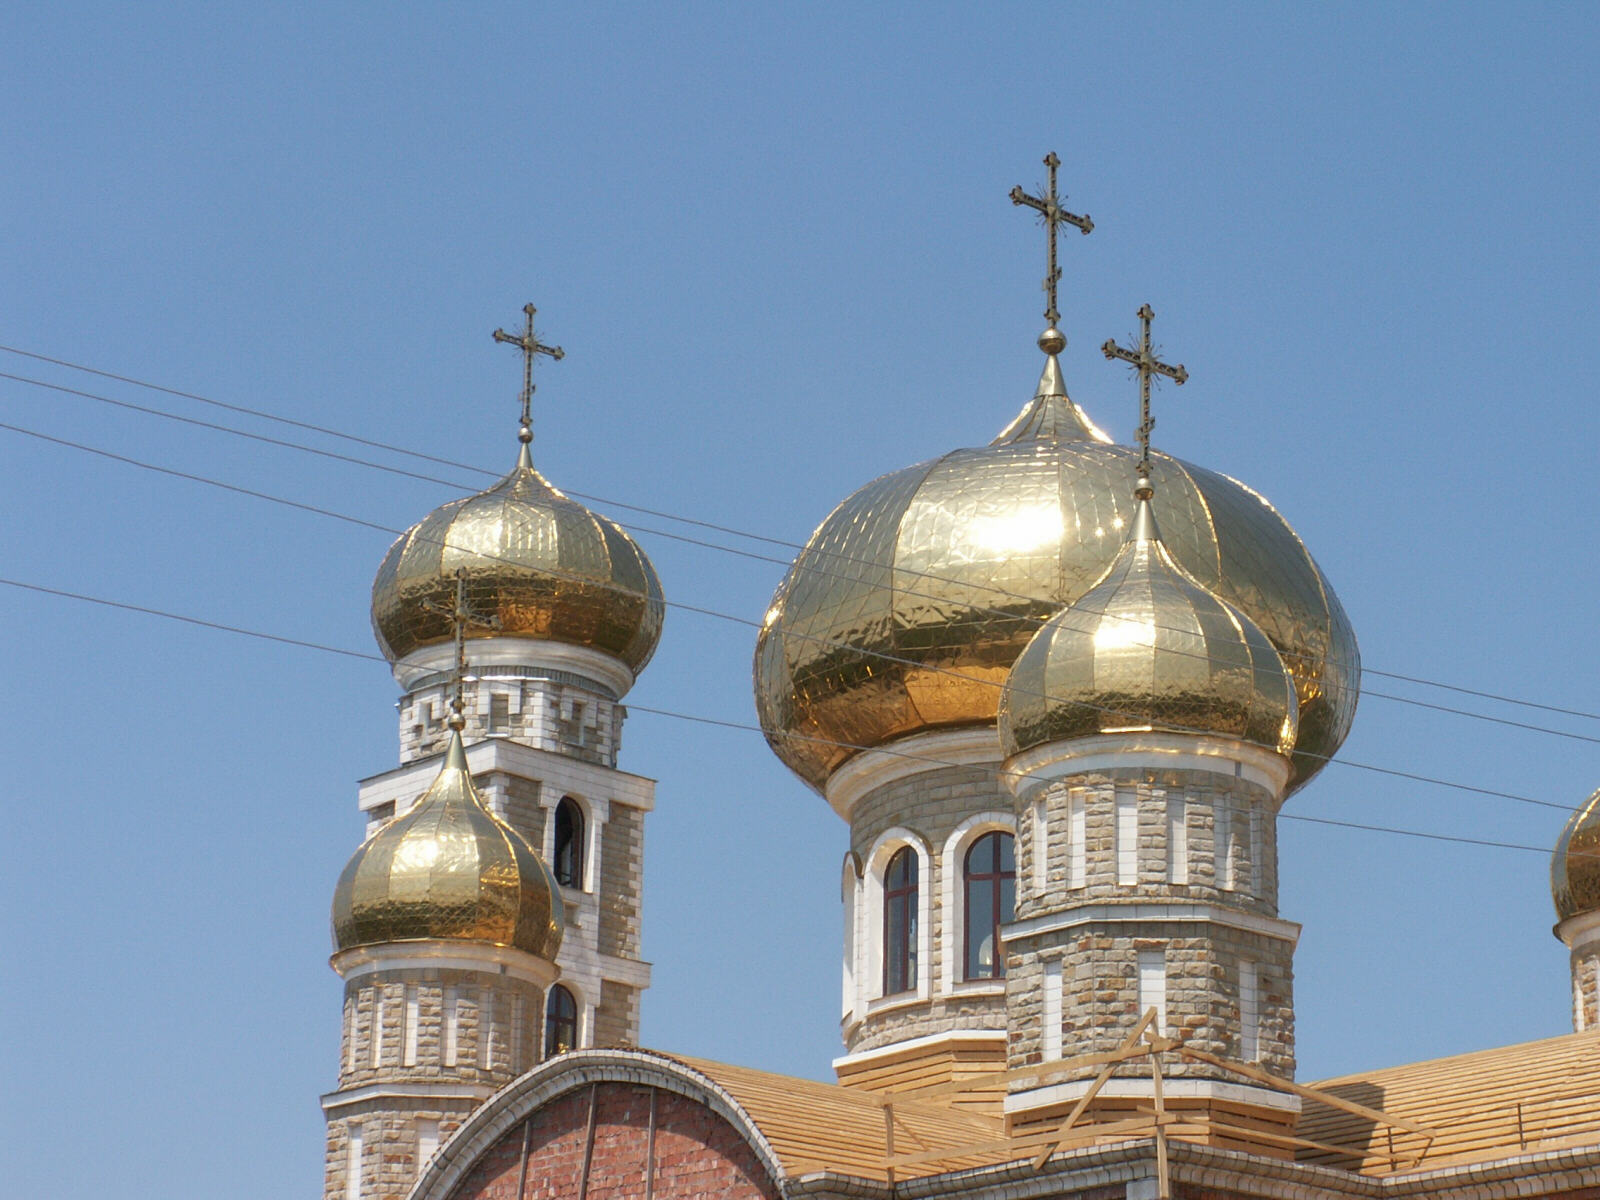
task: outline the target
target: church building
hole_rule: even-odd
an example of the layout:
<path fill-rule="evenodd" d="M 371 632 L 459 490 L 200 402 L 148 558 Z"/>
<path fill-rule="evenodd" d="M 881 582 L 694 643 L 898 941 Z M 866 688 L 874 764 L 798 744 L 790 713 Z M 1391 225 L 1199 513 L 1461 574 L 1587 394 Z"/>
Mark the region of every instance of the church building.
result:
<path fill-rule="evenodd" d="M 337 1087 L 326 1095 L 326 1200 L 678 1200 L 682 1198 L 1221 1200 L 1225 1197 L 1600 1197 L 1600 792 L 1572 815 L 1552 859 L 1557 938 L 1571 951 L 1573 1034 L 1310 1084 L 1296 1079 L 1293 957 L 1301 926 L 1279 909 L 1278 812 L 1340 750 L 1361 690 L 1358 642 L 1331 585 L 1290 525 L 1249 486 L 1151 448 L 1151 385 L 1188 375 L 1155 355 L 1147 304 L 1136 345 L 1102 347 L 1137 375 L 1141 417 L 1134 445 L 1117 444 L 1068 396 L 1059 361 L 1057 232 L 1094 226 L 1060 206 L 1053 154 L 1043 195 L 1010 194 L 1043 220 L 1048 247 L 1043 367 L 1033 395 L 991 441 L 880 476 L 845 499 L 821 522 L 775 594 L 754 648 L 755 704 L 771 750 L 843 820 L 841 1055 L 827 1084 L 640 1047 L 639 1006 L 651 979 L 641 940 L 644 827 L 654 783 L 618 766 L 626 696 L 662 636 L 663 591 L 647 555 L 619 525 L 567 497 L 536 470 L 530 454 L 533 363 L 563 352 L 538 341 L 531 304 L 521 332 L 494 334 L 524 354 L 521 447 L 513 470 L 487 490 L 436 509 L 394 542 L 373 583 L 373 627 L 399 686 L 399 766 L 360 783 L 367 833 L 334 887 L 332 966 L 345 983 Z"/>

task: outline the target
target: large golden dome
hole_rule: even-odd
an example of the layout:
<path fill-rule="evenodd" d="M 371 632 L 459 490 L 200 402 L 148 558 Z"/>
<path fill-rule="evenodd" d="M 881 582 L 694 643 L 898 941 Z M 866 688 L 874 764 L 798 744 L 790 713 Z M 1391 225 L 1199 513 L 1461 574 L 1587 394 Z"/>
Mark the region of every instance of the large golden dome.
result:
<path fill-rule="evenodd" d="M 989 445 L 954 452 L 881 477 L 846 499 L 819 526 L 779 587 L 758 640 L 755 659 L 756 705 L 769 742 L 781 759 L 816 789 L 857 750 L 930 729 L 993 722 L 1006 673 L 1041 624 L 1096 584 L 1117 554 L 1135 505 L 1130 489 L 1139 451 L 1111 443 L 1067 397 L 1052 357 L 1035 400 Z M 1260 495 L 1226 476 L 1158 454 L 1152 463 L 1156 513 L 1173 559 L 1205 588 L 1240 608 L 1272 642 L 1294 679 L 1300 709 L 1292 786 L 1299 787 L 1337 750 L 1351 726 L 1359 687 L 1359 651 L 1338 599 L 1296 533 Z"/>
<path fill-rule="evenodd" d="M 1130 534 L 1104 578 L 1073 605 L 1059 612 L 1033 636 L 1008 674 L 999 704 L 998 725 L 1003 750 L 1008 756 L 1047 743 L 1103 733 L 1155 730 L 1218 734 L 1290 755 L 1297 731 L 1297 695 L 1280 656 L 1252 620 L 1199 585 L 1180 568 L 1163 545 L 1148 501 L 1139 503 Z"/>
<path fill-rule="evenodd" d="M 636 675 L 652 656 L 660 637 L 664 608 L 660 582 L 646 553 L 616 524 L 565 496 L 534 469 L 525 444 L 516 468 L 496 484 L 479 494 L 442 505 L 395 541 L 381 564 L 372 588 L 372 622 L 380 647 L 391 663 L 421 647 L 450 642 L 454 631 L 448 613 L 456 596 L 456 569 L 466 568 L 466 602 L 475 613 L 499 618 L 499 629 L 469 628 L 468 636 L 512 636 L 551 640 L 596 650 L 623 661 Z"/>
<path fill-rule="evenodd" d="M 1596 791 L 1569 819 L 1558 841 L 1552 858 L 1551 881 L 1553 899 L 1560 921 L 1579 914 L 1600 910 L 1600 791 Z"/>
<path fill-rule="evenodd" d="M 332 907 L 332 928 L 336 950 L 414 940 L 460 940 L 512 947 L 553 963 L 562 940 L 564 917 L 559 890 L 541 858 L 521 835 L 486 809 L 471 782 L 459 730 L 454 730 L 441 772 L 424 797 L 412 809 L 386 823 L 355 852 L 338 879 Z"/>

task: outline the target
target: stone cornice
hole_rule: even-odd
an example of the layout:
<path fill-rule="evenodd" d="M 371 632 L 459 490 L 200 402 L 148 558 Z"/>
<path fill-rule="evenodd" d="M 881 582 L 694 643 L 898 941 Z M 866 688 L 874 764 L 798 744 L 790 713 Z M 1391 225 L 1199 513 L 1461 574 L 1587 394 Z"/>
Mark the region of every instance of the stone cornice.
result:
<path fill-rule="evenodd" d="M 998 734 L 993 724 L 923 733 L 895 740 L 887 745 L 858 754 L 841 766 L 828 780 L 825 793 L 829 803 L 842 818 L 849 822 L 855 804 L 865 794 L 892 782 L 948 766 L 987 765 L 998 767 L 1001 756 Z"/>

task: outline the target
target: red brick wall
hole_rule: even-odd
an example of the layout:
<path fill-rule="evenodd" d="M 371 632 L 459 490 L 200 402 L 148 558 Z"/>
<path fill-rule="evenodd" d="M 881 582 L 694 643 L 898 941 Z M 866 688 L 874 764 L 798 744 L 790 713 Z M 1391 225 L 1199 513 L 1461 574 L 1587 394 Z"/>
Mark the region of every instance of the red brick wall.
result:
<path fill-rule="evenodd" d="M 706 1196 L 735 1200 L 776 1200 L 777 1192 L 750 1147 L 728 1123 L 698 1103 L 666 1091 L 657 1091 L 653 1194 L 656 1200 L 694 1200 Z M 555 1100 L 532 1114 L 526 1182 L 521 1197 L 516 1196 L 525 1126 L 517 1125 L 474 1166 L 451 1200 L 577 1200 L 580 1194 L 592 1088 L 586 1087 Z M 643 1198 L 645 1190 L 651 1088 L 617 1083 L 598 1084 L 594 1141 L 587 1191 L 589 1200 Z"/>

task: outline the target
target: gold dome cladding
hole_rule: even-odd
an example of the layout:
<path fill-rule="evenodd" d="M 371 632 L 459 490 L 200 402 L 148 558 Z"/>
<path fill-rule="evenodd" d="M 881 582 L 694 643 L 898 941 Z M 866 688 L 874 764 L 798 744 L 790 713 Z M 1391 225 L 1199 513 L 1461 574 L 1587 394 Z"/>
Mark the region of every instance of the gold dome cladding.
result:
<path fill-rule="evenodd" d="M 778 589 L 757 642 L 755 676 L 758 711 L 772 749 L 798 774 L 818 789 L 856 750 L 929 729 L 992 722 L 1006 673 L 1040 625 L 1098 583 L 1119 551 L 1135 505 L 1128 486 L 1140 454 L 1136 448 L 1107 443 L 1065 395 L 1057 373 L 996 441 L 881 476 L 845 500 L 822 522 Z M 1359 654 L 1354 634 L 1336 596 L 1295 532 L 1261 496 L 1226 476 L 1157 453 L 1152 459 L 1156 513 L 1172 558 L 1204 588 L 1241 609 L 1277 649 L 1294 681 L 1300 709 L 1292 788 L 1311 778 L 1342 743 L 1353 719 L 1359 680 Z"/>
<path fill-rule="evenodd" d="M 1564 920 L 1579 914 L 1600 910 L 1600 791 L 1596 791 L 1570 817 L 1561 834 L 1552 857 L 1551 874 L 1552 895 L 1559 919 Z"/>
<path fill-rule="evenodd" d="M 1249 618 L 1208 592 L 1180 569 L 1162 544 L 1146 501 L 1135 516 L 1134 530 L 1103 579 L 1074 605 L 1061 611 L 1036 633 L 1011 669 L 1000 702 L 998 721 L 1003 751 L 1008 755 L 1046 743 L 1103 733 L 1160 730 L 1218 734 L 1290 754 L 1296 741 L 1297 696 L 1277 651 Z"/>
<path fill-rule="evenodd" d="M 388 551 L 373 584 L 372 623 L 380 648 L 392 663 L 421 647 L 449 642 L 453 632 L 450 620 L 430 605 L 446 606 L 454 600 L 458 567 L 467 571 L 466 598 L 473 610 L 500 621 L 499 631 L 473 629 L 468 636 L 507 636 L 546 639 L 596 650 L 622 660 L 636 675 L 650 659 L 660 638 L 664 609 L 660 582 L 646 554 L 621 527 L 562 494 L 533 467 L 525 446 L 515 469 L 485 492 L 441 506 L 400 537 Z"/>
<path fill-rule="evenodd" d="M 336 950 L 414 940 L 463 940 L 515 948 L 553 963 L 562 939 L 565 918 L 558 888 L 539 855 L 521 835 L 486 809 L 471 782 L 459 731 L 454 729 L 442 769 L 426 795 L 410 810 L 386 823 L 355 852 L 338 879 L 332 907 L 333 936 Z"/>

